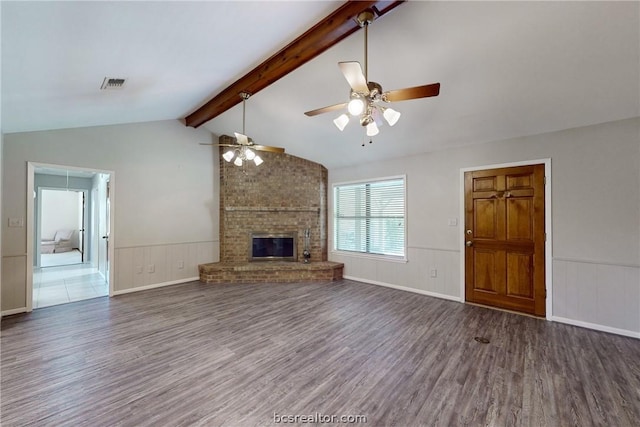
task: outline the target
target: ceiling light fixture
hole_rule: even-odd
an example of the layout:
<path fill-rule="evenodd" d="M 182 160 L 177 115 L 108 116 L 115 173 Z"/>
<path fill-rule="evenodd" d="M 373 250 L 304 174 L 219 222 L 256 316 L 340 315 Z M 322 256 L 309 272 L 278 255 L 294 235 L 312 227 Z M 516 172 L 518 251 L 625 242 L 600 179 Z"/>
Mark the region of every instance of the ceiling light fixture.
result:
<path fill-rule="evenodd" d="M 218 147 L 227 147 L 227 151 L 222 154 L 222 158 L 228 163 L 232 163 L 237 166 L 242 166 L 247 162 L 252 162 L 257 166 L 261 165 L 265 161 L 255 152 L 259 151 L 277 153 L 284 153 L 284 148 L 262 145 L 256 145 L 245 133 L 246 111 L 246 101 L 251 95 L 247 92 L 241 92 L 240 95 L 242 99 L 242 109 L 243 113 L 242 120 L 242 133 L 234 132 L 235 138 L 235 142 L 227 142 L 231 138 L 225 135 L 221 136 L 218 144 L 204 143 L 200 145 L 212 145 Z"/>
<path fill-rule="evenodd" d="M 344 130 L 345 126 L 348 124 L 349 120 L 349 115 L 345 113 L 341 115 L 338 118 L 334 119 L 334 123 L 340 131 Z"/>
<path fill-rule="evenodd" d="M 357 117 L 360 125 L 366 128 L 366 135 L 370 137 L 379 134 L 379 127 L 386 122 L 390 126 L 394 126 L 400 118 L 401 114 L 397 111 L 384 105 L 388 103 L 435 96 L 439 95 L 440 83 L 436 83 L 383 92 L 382 86 L 378 83 L 368 80 L 368 27 L 374 21 L 375 15 L 374 10 L 368 9 L 358 14 L 355 20 L 364 30 L 364 70 L 357 61 L 339 62 L 338 66 L 351 88 L 349 101 L 305 112 L 308 117 L 338 110 L 346 107 L 349 114 L 342 114 L 333 121 L 340 131 L 344 130 L 351 117 Z"/>
<path fill-rule="evenodd" d="M 397 111 L 390 108 L 380 107 L 380 109 L 383 113 L 383 116 L 389 125 L 392 126 L 396 124 L 402 114 Z"/>
<path fill-rule="evenodd" d="M 223 154 L 224 161 L 233 162 L 233 164 L 240 167 L 246 162 L 253 161 L 256 166 L 258 166 L 263 163 L 263 159 L 248 147 L 254 145 L 245 134 L 246 105 L 246 101 L 250 96 L 250 94 L 246 92 L 241 92 L 243 113 L 242 126 L 242 134 L 238 133 L 234 133 L 235 135 L 237 144 Z"/>
<path fill-rule="evenodd" d="M 365 102 L 357 94 L 352 92 L 352 98 L 347 107 L 349 113 L 353 116 L 357 116 L 361 114 L 364 110 L 365 108 Z"/>
<path fill-rule="evenodd" d="M 391 126 L 395 125 L 399 119 L 401 114 L 393 109 L 383 107 L 378 104 L 380 100 L 386 101 L 384 98 L 381 86 L 374 82 L 368 82 L 368 26 L 374 21 L 374 15 L 372 11 L 368 10 L 359 14 L 357 18 L 358 25 L 364 27 L 365 39 L 364 79 L 369 90 L 368 94 L 359 93 L 351 89 L 351 99 L 347 105 L 348 112 L 352 116 L 360 116 L 360 124 L 366 128 L 366 133 L 369 137 L 377 135 L 379 131 L 376 119 L 382 116 L 387 122 Z M 343 131 L 349 120 L 349 116 L 343 114 L 333 121 L 340 131 Z"/>
<path fill-rule="evenodd" d="M 376 121 L 373 121 L 367 125 L 366 128 L 366 132 L 367 136 L 374 136 L 378 134 L 379 132 L 379 130 L 375 122 Z"/>

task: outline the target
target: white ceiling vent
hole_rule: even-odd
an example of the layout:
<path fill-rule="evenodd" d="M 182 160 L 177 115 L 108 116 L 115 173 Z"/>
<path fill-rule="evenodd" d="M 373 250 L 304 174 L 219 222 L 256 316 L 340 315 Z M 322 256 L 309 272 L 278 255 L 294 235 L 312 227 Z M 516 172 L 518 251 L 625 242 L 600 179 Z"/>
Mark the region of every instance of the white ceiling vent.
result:
<path fill-rule="evenodd" d="M 105 77 L 102 84 L 100 89 L 102 90 L 106 90 L 121 89 L 123 88 L 126 82 L 126 78 L 115 78 Z"/>

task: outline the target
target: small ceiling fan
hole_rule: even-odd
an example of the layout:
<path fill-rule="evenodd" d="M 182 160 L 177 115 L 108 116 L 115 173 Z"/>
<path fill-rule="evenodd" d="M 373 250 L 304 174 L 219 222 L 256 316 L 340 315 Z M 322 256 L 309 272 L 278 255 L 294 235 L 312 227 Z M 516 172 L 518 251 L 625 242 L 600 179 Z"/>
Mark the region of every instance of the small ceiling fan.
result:
<path fill-rule="evenodd" d="M 431 84 L 383 92 L 381 84 L 368 80 L 368 27 L 374 20 L 374 13 L 370 8 L 359 14 L 356 19 L 360 26 L 364 28 L 365 35 L 364 60 L 364 74 L 359 62 L 354 61 L 337 63 L 351 88 L 349 102 L 337 104 L 305 112 L 309 117 L 325 113 L 340 110 L 346 107 L 348 112 L 341 115 L 333 121 L 341 132 L 349 122 L 350 117 L 359 117 L 360 124 L 366 127 L 367 136 L 373 136 L 379 133 L 378 125 L 383 123 L 381 117 L 392 127 L 399 119 L 401 114 L 391 108 L 383 106 L 382 102 L 387 103 L 435 96 L 439 95 L 440 83 Z"/>
<path fill-rule="evenodd" d="M 234 132 L 236 142 L 229 144 L 208 144 L 202 143 L 199 145 L 211 145 L 221 147 L 230 147 L 223 155 L 224 161 L 231 162 L 237 166 L 242 166 L 244 162 L 253 161 L 257 167 L 264 162 L 262 158 L 253 151 L 259 151 L 281 153 L 285 152 L 284 148 L 262 145 L 256 145 L 245 133 L 246 100 L 251 96 L 248 92 L 241 92 L 240 95 L 242 99 L 243 107 L 242 133 Z"/>

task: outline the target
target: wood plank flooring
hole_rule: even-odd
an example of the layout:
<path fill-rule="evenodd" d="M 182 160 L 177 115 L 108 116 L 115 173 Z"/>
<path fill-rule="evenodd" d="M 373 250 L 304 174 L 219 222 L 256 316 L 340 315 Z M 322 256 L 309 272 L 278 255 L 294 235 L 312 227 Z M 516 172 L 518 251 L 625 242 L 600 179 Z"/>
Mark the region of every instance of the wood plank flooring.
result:
<path fill-rule="evenodd" d="M 105 297 L 41 309 L 32 313 L 4 318 L 1 324 L 1 426 L 239 426 L 274 425 L 274 415 L 364 415 L 369 426 L 640 426 L 640 340 L 618 336 L 356 282 L 345 280 L 331 283 L 207 285 L 197 282 L 109 298 Z M 476 335 L 490 339 L 489 345 L 474 341 Z"/>

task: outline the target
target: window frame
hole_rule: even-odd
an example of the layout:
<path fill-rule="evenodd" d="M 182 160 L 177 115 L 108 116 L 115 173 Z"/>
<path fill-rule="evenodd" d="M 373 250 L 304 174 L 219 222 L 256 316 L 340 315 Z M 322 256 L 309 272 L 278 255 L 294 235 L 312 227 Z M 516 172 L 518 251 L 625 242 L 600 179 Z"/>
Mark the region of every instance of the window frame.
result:
<path fill-rule="evenodd" d="M 407 194 L 408 182 L 406 173 L 401 175 L 397 175 L 357 180 L 338 182 L 332 184 L 332 228 L 331 232 L 332 242 L 332 247 L 331 252 L 337 255 L 381 260 L 404 263 L 408 262 L 408 223 Z M 403 180 L 403 186 L 404 224 L 404 234 L 403 249 L 404 255 L 392 255 L 367 252 L 345 250 L 337 248 L 337 210 L 336 187 L 365 184 L 372 184 L 387 181 L 392 181 L 394 180 Z"/>

